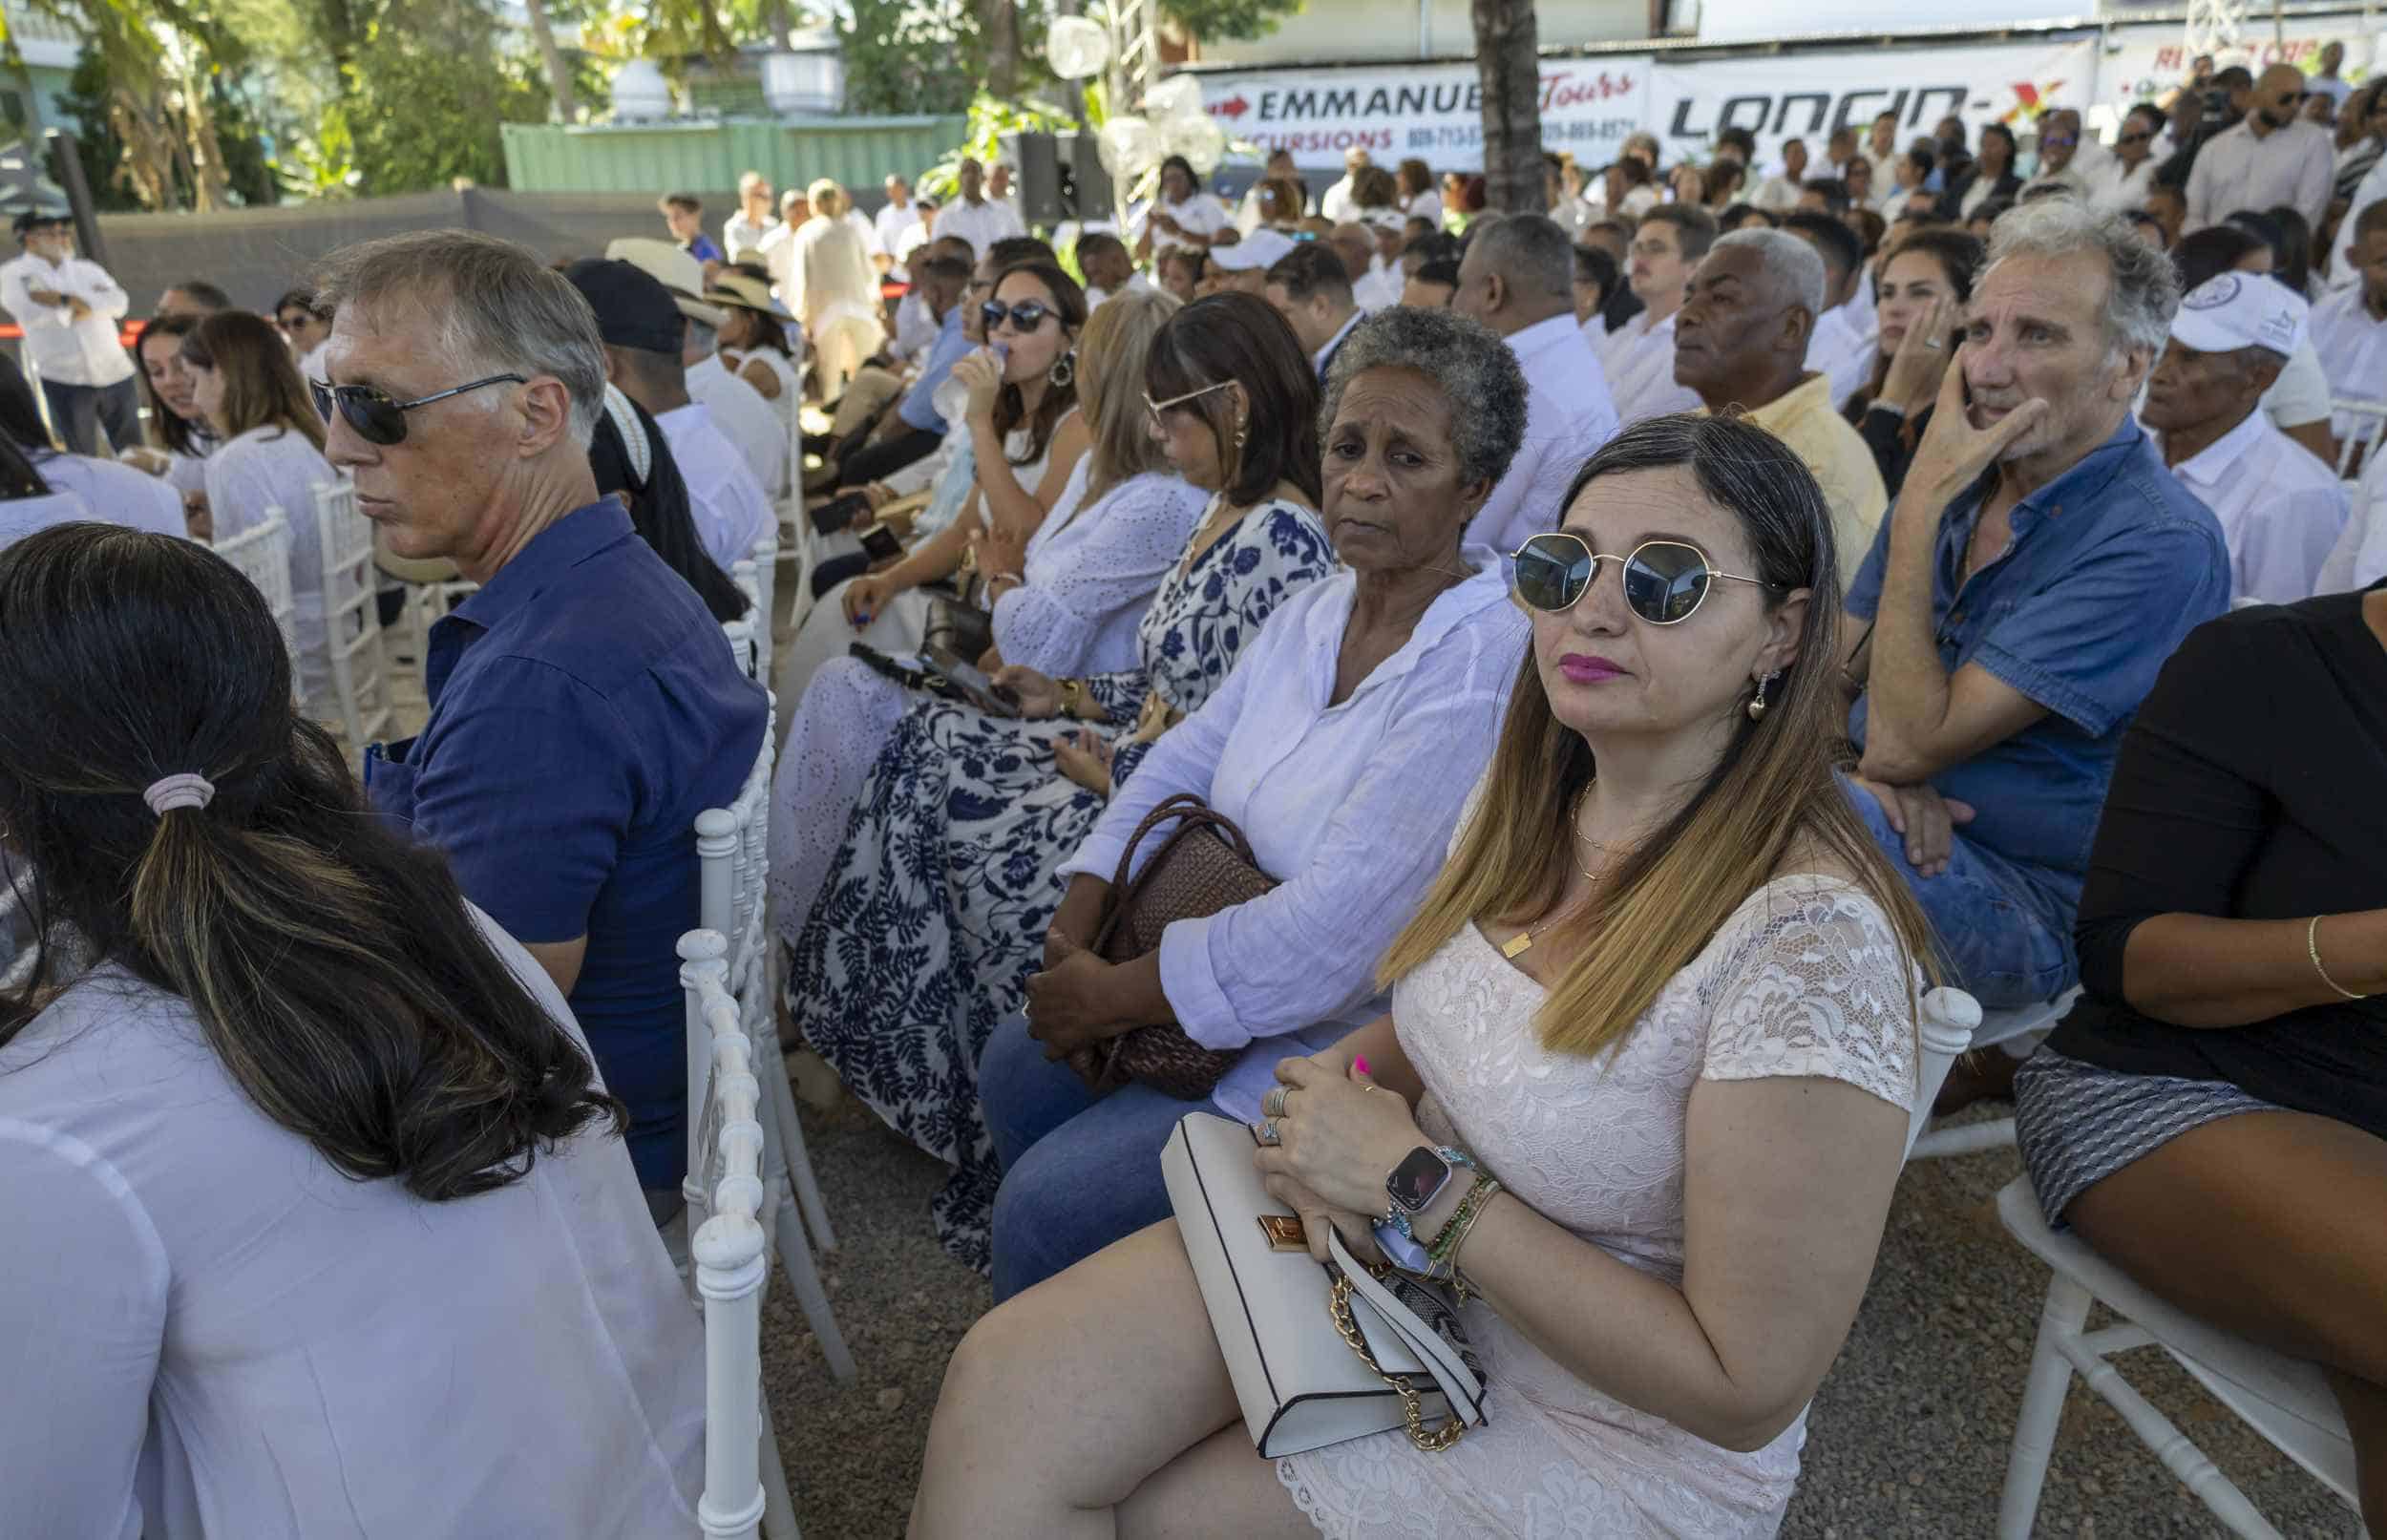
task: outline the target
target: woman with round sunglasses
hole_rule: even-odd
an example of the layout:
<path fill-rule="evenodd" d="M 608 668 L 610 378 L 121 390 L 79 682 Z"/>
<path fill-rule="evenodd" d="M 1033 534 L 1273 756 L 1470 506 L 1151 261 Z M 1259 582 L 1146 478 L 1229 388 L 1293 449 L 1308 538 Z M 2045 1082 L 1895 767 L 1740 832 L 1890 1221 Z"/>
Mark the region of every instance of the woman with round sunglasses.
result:
<path fill-rule="evenodd" d="M 1018 584 L 997 581 L 995 639 L 1007 663 L 996 678 L 1018 696 L 1020 716 L 998 719 L 966 704 L 915 697 L 855 792 L 797 801 L 806 771 L 782 771 L 773 816 L 773 884 L 787 954 L 787 1005 L 813 1044 L 889 1124 L 958 1170 L 934 1211 L 939 1236 L 951 1252 L 982 1267 L 997 1171 L 980 1109 L 976 1069 L 990 1032 L 1018 1007 L 1066 884 L 1058 873 L 1100 817 L 1111 782 L 1222 683 L 1280 602 L 1333 571 L 1333 554 L 1316 516 L 1315 384 L 1298 346 L 1264 304 L 1211 301 L 1179 311 L 1167 296 L 1128 294 L 1110 301 L 1087 327 L 1081 383 L 1094 441 L 1082 480 L 1056 509 Z M 1174 430 L 1155 434 L 1147 402 L 1157 389 Z M 899 953 L 881 944 L 891 929 L 908 938 Z"/>
<path fill-rule="evenodd" d="M 324 455 L 325 428 L 285 342 L 272 324 L 249 312 L 226 310 L 204 317 L 181 343 L 181 362 L 190 378 L 193 404 L 220 444 L 205 461 L 204 486 L 214 539 L 221 540 L 262 523 L 278 508 L 289 527 L 291 581 L 302 704 L 329 710 L 330 664 L 326 650 L 325 577 L 314 490 L 339 479 Z"/>
<path fill-rule="evenodd" d="M 1431 890 L 1382 961 L 1391 1010 L 1329 1048 L 1278 1063 L 1254 1155 L 1272 1192 L 1301 1213 L 1314 1252 L 1330 1224 L 1367 1258 L 1397 1171 L 1402 1215 L 1457 1294 L 1493 1401 L 1489 1424 L 1429 1454 L 1397 1429 L 1275 1461 L 1257 1459 L 1173 1220 L 1164 1220 L 992 1312 L 959 1348 L 932 1424 L 913 1534 L 1053 1533 L 1109 1508 L 1122 1536 L 1154 1532 L 1196 1508 L 1214 1531 L 1243 1536 L 1774 1535 L 1796 1477 L 1806 1407 L 1842 1344 L 1870 1275 L 1916 1095 L 1915 993 L 1926 922 L 1835 784 L 1837 580 L 1828 512 L 1813 477 L 1780 441 L 1740 419 L 1662 416 L 1627 428 L 1585 464 L 1553 531 L 1518 553 L 1516 596 L 1531 611 L 1531 641 L 1489 761 Z"/>

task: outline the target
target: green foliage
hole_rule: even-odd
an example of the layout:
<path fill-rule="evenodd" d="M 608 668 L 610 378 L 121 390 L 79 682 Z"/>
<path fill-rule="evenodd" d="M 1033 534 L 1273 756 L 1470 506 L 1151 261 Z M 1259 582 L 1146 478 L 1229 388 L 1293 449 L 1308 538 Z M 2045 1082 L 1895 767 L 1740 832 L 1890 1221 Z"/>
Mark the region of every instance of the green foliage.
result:
<path fill-rule="evenodd" d="M 1203 41 L 1257 40 L 1274 32 L 1281 19 L 1305 10 L 1305 0 L 1162 0 L 1162 11 Z"/>
<path fill-rule="evenodd" d="M 460 177 L 484 185 L 504 185 L 505 176 L 499 123 L 544 121 L 548 95 L 523 62 L 505 58 L 496 48 L 495 19 L 469 0 L 398 0 L 366 29 L 340 109 L 353 144 L 353 161 L 362 192 L 377 197 L 440 187 Z"/>
<path fill-rule="evenodd" d="M 58 98 L 59 104 L 72 118 L 84 176 L 96 209 L 102 212 L 137 211 L 142 207 L 120 175 L 125 157 L 125 145 L 111 120 L 108 100 L 108 73 L 99 53 L 87 43 L 79 52 L 66 90 Z"/>
<path fill-rule="evenodd" d="M 976 15 L 965 0 L 935 0 L 927 5 L 909 0 L 850 0 L 850 14 L 838 29 L 843 52 L 848 110 L 858 115 L 957 114 L 968 105 L 982 66 Z"/>
<path fill-rule="evenodd" d="M 1053 133 L 1076 128 L 1079 120 L 1065 107 L 1045 99 L 1003 101 L 982 92 L 969 100 L 966 137 L 941 161 L 919 176 L 918 190 L 940 204 L 958 195 L 958 166 L 965 155 L 986 165 L 1001 157 L 1000 140 L 1003 135 L 1031 132 Z"/>

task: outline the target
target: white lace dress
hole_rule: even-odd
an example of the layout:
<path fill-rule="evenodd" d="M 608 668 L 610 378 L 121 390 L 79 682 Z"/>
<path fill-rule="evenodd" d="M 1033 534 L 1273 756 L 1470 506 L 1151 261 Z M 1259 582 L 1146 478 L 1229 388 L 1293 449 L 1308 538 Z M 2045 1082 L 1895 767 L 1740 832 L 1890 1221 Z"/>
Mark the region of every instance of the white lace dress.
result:
<path fill-rule="evenodd" d="M 1588 1060 L 1543 1050 L 1531 1026 L 1545 992 L 1469 926 L 1395 989 L 1393 1011 L 1401 1044 L 1426 1084 L 1419 1123 L 1429 1137 L 1466 1149 L 1533 1210 L 1627 1264 L 1679 1285 L 1683 1268 L 1685 1113 L 1695 1082 L 1811 1075 L 1846 1081 L 1906 1109 L 1914 1103 L 1917 1061 L 1912 996 L 1894 932 L 1875 902 L 1849 883 L 1817 875 L 1779 877 L 1743 902 L 1696 959 L 1670 981 L 1612 1060 Z M 1488 1372 L 1489 1423 L 1443 1454 L 1419 1453 L 1398 1430 L 1279 1460 L 1277 1473 L 1322 1533 L 1336 1537 L 1565 1536 L 1592 1540 L 1667 1535 L 1700 1540 L 1774 1535 L 1795 1481 L 1805 1416 L 1761 1451 L 1734 1453 L 1609 1398 L 1558 1365 L 1477 1299 L 1462 1315 Z"/>

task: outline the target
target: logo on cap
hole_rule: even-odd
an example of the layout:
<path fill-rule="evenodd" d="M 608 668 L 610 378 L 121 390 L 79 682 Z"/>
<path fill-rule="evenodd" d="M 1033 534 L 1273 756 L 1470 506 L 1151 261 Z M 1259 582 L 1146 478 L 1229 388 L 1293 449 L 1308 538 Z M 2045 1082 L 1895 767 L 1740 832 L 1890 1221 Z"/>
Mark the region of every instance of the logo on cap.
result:
<path fill-rule="evenodd" d="M 2216 309 L 2226 306 L 2237 299 L 2241 291 L 2242 280 L 2236 273 L 2218 275 L 2198 287 L 2182 300 L 2183 308 L 2197 310 Z"/>

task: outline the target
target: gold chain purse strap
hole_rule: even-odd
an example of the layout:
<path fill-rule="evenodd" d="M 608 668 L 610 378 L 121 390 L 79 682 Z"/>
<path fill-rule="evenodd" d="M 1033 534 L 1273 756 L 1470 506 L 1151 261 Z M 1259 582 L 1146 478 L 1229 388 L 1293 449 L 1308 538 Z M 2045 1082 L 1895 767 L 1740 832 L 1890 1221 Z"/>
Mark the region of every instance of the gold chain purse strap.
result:
<path fill-rule="evenodd" d="M 1452 1447 L 1467 1431 L 1466 1423 L 1455 1413 L 1440 1430 L 1428 1431 L 1425 1426 L 1421 1397 L 1408 1376 L 1385 1374 L 1359 1330 L 1350 1303 L 1353 1286 L 1348 1276 L 1338 1271 L 1330 1289 L 1329 1309 L 1334 1324 L 1348 1347 L 1400 1397 L 1407 1436 L 1414 1446 L 1424 1452 L 1438 1453 Z"/>

